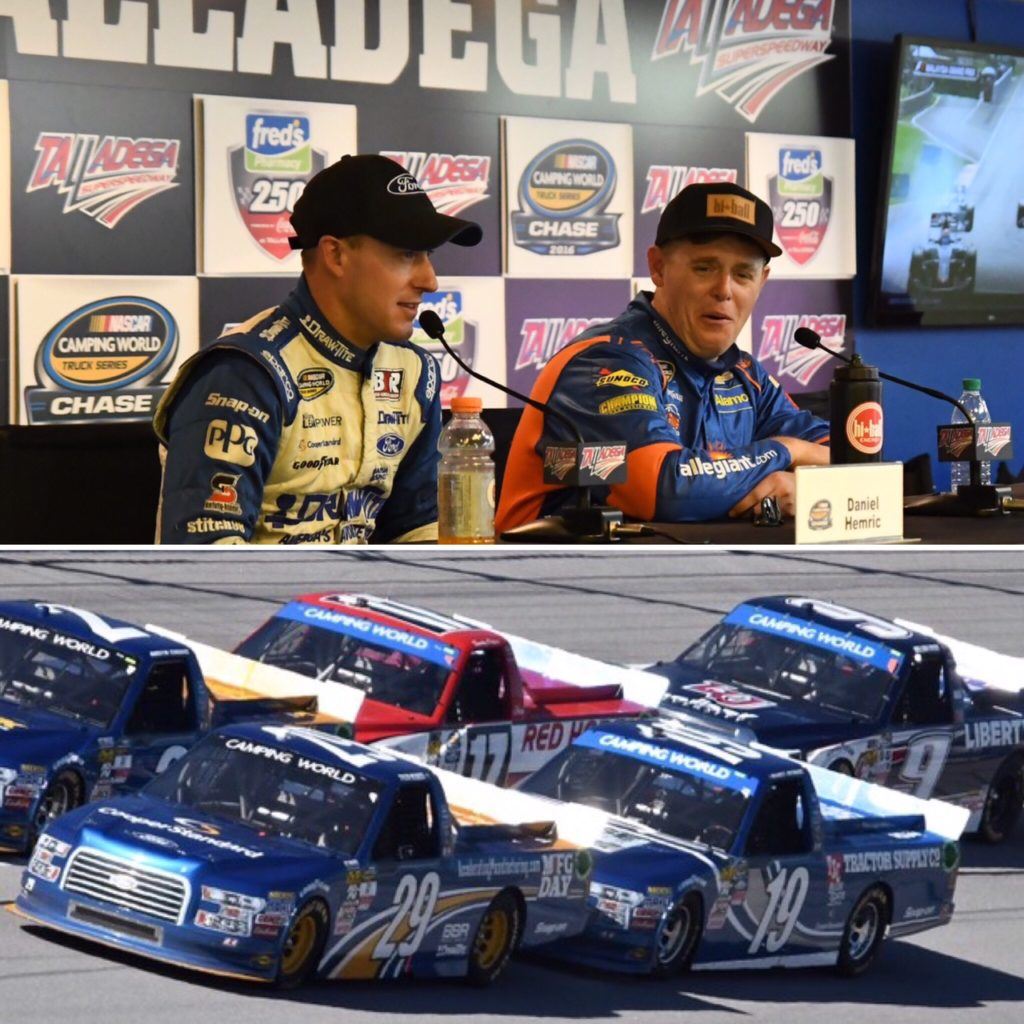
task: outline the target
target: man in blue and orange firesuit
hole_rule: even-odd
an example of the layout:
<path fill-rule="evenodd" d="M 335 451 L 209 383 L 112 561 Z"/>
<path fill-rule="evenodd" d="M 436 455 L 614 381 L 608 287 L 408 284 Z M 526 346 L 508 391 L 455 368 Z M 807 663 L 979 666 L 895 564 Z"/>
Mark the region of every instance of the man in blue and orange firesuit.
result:
<path fill-rule="evenodd" d="M 665 207 L 647 259 L 655 293 L 641 292 L 617 319 L 588 329 L 547 364 L 533 388 L 532 397 L 548 403 L 576 424 L 586 442 L 627 441 L 627 481 L 595 496 L 640 521 L 681 522 L 743 515 L 758 507 L 764 497 L 775 497 L 784 512 L 793 514 L 794 480 L 791 468 L 828 463 L 828 424 L 798 408 L 777 381 L 735 343 L 768 277 L 768 261 L 782 252 L 773 240 L 773 216 L 767 204 L 743 188 L 726 182 L 689 185 Z M 506 469 L 496 525 L 501 532 L 557 511 L 574 500 L 571 489 L 543 483 L 544 451 L 548 443 L 575 443 L 559 420 L 527 406 L 516 431 Z"/>
<path fill-rule="evenodd" d="M 185 363 L 158 407 L 153 426 L 166 448 L 157 539 L 164 543 L 303 543 L 416 542 L 436 539 L 438 438 L 441 426 L 439 369 L 434 357 L 408 342 L 423 294 L 438 288 L 429 253 L 446 241 L 475 246 L 482 236 L 477 224 L 438 213 L 415 179 L 398 164 L 379 155 L 347 156 L 310 179 L 290 219 L 296 235 L 289 244 L 302 252 L 303 277 L 283 304 L 259 313 Z"/>

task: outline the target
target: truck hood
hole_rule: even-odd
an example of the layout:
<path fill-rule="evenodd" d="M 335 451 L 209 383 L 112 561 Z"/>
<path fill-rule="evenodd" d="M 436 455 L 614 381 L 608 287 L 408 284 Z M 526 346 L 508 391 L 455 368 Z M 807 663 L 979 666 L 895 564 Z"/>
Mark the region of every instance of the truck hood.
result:
<path fill-rule="evenodd" d="M 700 669 L 684 665 L 662 666 L 672 670 L 671 692 L 666 693 L 660 704 L 660 710 L 679 713 L 702 724 L 781 749 L 805 751 L 852 739 L 872 731 L 870 724 L 845 714 L 827 709 L 807 701 L 772 696 L 735 682 L 716 679 Z M 714 686 L 728 686 L 727 696 L 714 696 Z M 706 690 L 695 689 L 706 686 Z"/>
<path fill-rule="evenodd" d="M 7 703 L 0 703 L 0 766 L 16 768 L 23 764 L 43 765 L 48 768 L 67 754 L 80 751 L 90 739 L 90 727 L 54 714 L 36 709 L 14 707 Z"/>
<path fill-rule="evenodd" d="M 276 889 L 282 872 L 290 876 L 296 869 L 321 868 L 332 858 L 328 852 L 294 840 L 268 837 L 249 827 L 142 795 L 117 800 L 92 803 L 60 819 L 60 833 L 75 845 L 87 845 L 115 855 L 144 859 L 168 870 L 206 876 L 208 872 L 228 873 L 231 879 L 255 877 Z"/>

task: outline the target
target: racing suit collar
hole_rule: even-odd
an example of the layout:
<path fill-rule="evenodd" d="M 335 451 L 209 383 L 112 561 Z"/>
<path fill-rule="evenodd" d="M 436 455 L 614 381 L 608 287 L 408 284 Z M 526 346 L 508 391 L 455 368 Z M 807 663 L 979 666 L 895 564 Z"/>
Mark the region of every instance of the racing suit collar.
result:
<path fill-rule="evenodd" d="M 293 317 L 307 339 L 325 358 L 338 365 L 360 373 L 372 366 L 376 343 L 365 350 L 352 344 L 336 331 L 314 301 L 304 275 L 281 306 Z"/>
<path fill-rule="evenodd" d="M 651 302 L 654 293 L 642 291 L 632 301 L 629 308 L 641 311 L 651 319 L 661 347 L 671 358 L 678 368 L 687 370 L 709 379 L 713 378 L 734 367 L 742 358 L 744 354 L 735 343 L 715 360 L 704 360 L 694 355 L 687 347 L 684 342 L 654 308 Z"/>

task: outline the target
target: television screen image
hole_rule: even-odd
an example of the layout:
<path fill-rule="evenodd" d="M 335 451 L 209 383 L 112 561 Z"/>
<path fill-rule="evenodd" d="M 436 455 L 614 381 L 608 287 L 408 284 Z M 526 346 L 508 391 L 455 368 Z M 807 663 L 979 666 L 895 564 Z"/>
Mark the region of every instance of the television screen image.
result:
<path fill-rule="evenodd" d="M 886 190 L 882 197 L 880 260 L 876 258 L 875 317 L 879 323 L 963 324 L 1024 323 L 1024 52 L 998 51 L 991 46 L 901 38 Z"/>

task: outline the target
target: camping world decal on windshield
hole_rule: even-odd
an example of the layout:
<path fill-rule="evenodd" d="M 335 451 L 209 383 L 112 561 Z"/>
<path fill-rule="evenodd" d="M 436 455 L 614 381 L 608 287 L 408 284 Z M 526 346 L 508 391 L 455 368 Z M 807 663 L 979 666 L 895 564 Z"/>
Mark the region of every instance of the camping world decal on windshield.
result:
<path fill-rule="evenodd" d="M 903 655 L 897 651 L 859 636 L 833 629 L 816 622 L 797 618 L 750 604 L 741 604 L 723 620 L 725 624 L 747 628 L 763 633 L 797 641 L 821 649 L 842 655 L 852 660 L 894 674 L 898 672 L 903 662 Z"/>

